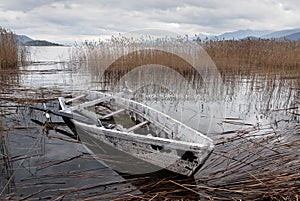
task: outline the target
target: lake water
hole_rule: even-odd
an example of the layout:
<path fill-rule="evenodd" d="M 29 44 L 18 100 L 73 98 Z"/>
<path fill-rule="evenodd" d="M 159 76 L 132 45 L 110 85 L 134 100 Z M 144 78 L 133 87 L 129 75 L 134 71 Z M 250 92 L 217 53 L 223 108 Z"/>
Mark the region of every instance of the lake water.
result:
<path fill-rule="evenodd" d="M 2 155 L 9 154 L 11 160 L 17 161 L 9 164 L 13 167 L 2 167 L 2 171 L 13 177 L 11 181 L 1 179 L 2 190 L 0 198 L 11 196 L 17 198 L 29 196 L 37 198 L 34 193 L 45 198 L 51 195 L 50 189 L 61 189 L 62 194 L 55 194 L 56 198 L 62 195 L 71 198 L 73 194 L 67 194 L 68 189 L 75 194 L 76 187 L 81 188 L 92 183 L 96 185 L 97 181 L 92 175 L 99 175 L 107 183 L 118 180 L 123 186 L 118 186 L 118 190 L 114 190 L 113 184 L 107 196 L 111 196 L 115 191 L 120 195 L 130 192 L 141 193 L 114 172 L 86 155 L 86 152 L 80 144 L 58 140 L 64 136 L 52 132 L 53 139 L 42 134 L 42 128 L 28 120 L 34 118 L 40 121 L 45 120 L 42 113 L 22 108 L 22 101 L 38 107 L 43 107 L 42 103 L 36 103 L 35 99 L 45 98 L 47 106 L 51 108 L 57 107 L 56 97 L 61 96 L 73 95 L 79 91 L 90 89 L 118 90 L 126 85 L 135 87 L 133 96 L 139 100 L 153 107 L 166 113 L 214 139 L 217 146 L 239 132 L 251 132 L 260 137 L 267 133 L 286 133 L 287 129 L 291 133 L 297 133 L 300 120 L 300 107 L 299 78 L 277 78 L 259 75 L 237 75 L 225 76 L 220 86 L 200 84 L 195 85 L 192 98 L 188 95 L 186 86 L 170 84 L 178 89 L 182 96 L 175 95 L 173 89 L 168 89 L 169 84 L 162 87 L 162 83 L 158 86 L 143 84 L 137 87 L 131 83 L 142 83 L 144 79 L 143 75 L 139 75 L 140 71 L 128 74 L 114 84 L 104 82 L 83 67 L 70 62 L 72 47 L 30 47 L 32 65 L 21 67 L 17 75 L 8 75 L 9 79 L 2 75 L 1 82 L 3 86 L 1 95 L 3 136 L 8 139 L 6 144 L 2 148 Z M 91 196 L 99 196 L 93 190 L 83 191 L 78 192 L 79 197 L 84 198 Z M 79 175 L 90 170 L 90 174 L 81 177 L 82 185 L 76 184 L 77 180 L 73 178 L 76 171 Z M 66 182 L 61 184 L 59 179 L 47 180 L 43 179 L 66 174 L 67 174 Z M 70 164 L 62 167 L 55 163 L 64 160 L 71 160 Z M 216 91 L 215 96 L 207 92 L 204 86 L 215 87 L 208 90 Z M 151 69 L 148 73 L 155 77 L 162 73 L 159 69 L 155 75 Z M 221 152 L 225 147 L 219 146 L 215 149 Z M 216 163 L 213 157 L 207 165 Z M 27 150 L 24 158 L 20 159 L 24 150 Z M 8 175 L 1 173 L 2 178 Z M 53 117 L 57 121 L 62 121 L 58 118 Z M 104 178 L 103 171 L 108 175 Z M 36 182 L 33 186 L 30 181 Z M 27 131 L 24 127 L 30 127 Z M 199 177 L 204 178 L 204 174 Z"/>

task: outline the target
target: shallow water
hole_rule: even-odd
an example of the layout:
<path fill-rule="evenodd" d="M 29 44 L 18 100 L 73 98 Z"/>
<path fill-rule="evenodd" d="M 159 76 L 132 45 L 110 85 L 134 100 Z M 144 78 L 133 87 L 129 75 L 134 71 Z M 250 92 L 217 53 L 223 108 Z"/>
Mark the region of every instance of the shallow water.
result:
<path fill-rule="evenodd" d="M 59 140 L 63 135 L 52 132 L 53 138 L 47 137 L 43 132 L 41 127 L 31 122 L 30 118 L 38 119 L 41 123 L 45 120 L 43 113 L 26 109 L 20 106 L 25 104 L 7 98 L 17 97 L 26 99 L 27 104 L 43 107 L 42 103 L 36 105 L 34 99 L 42 97 L 46 99 L 48 107 L 57 108 L 57 102 L 53 101 L 57 96 L 73 95 L 79 91 L 83 91 L 87 89 L 104 89 L 112 92 L 124 87 L 126 81 L 129 86 L 133 83 L 143 83 L 144 78 L 140 71 L 124 76 L 121 81 L 106 83 L 102 79 L 80 67 L 76 64 L 72 64 L 69 59 L 70 47 L 35 47 L 31 49 L 33 61 L 32 65 L 21 67 L 17 75 L 12 76 L 8 79 L 2 78 L 1 82 L 4 86 L 1 95 L 1 115 L 3 131 L 3 136 L 6 136 L 6 152 L 1 155 L 9 154 L 10 159 L 18 159 L 10 165 L 20 170 L 12 173 L 9 167 L 2 167 L 1 177 L 11 176 L 15 174 L 7 187 L 1 178 L 1 197 L 14 196 L 18 198 L 31 195 L 38 191 L 45 192 L 38 196 L 45 198 L 53 193 L 49 188 L 60 189 L 62 194 L 57 193 L 51 198 L 56 198 L 65 193 L 69 196 L 75 195 L 76 188 L 80 188 L 89 184 L 99 182 L 92 175 L 103 174 L 108 174 L 102 181 L 109 182 L 113 178 L 121 183 L 123 187 L 118 186 L 119 191 L 112 188 L 110 192 L 138 192 L 113 171 L 85 155 L 85 151 L 81 145 Z M 196 82 L 190 93 L 189 83 L 182 84 L 163 79 L 168 85 L 160 84 L 156 87 L 152 85 L 142 84 L 134 89 L 132 96 L 139 100 L 156 108 L 183 122 L 210 137 L 217 143 L 224 139 L 224 134 L 237 131 L 252 130 L 263 133 L 274 130 L 280 132 L 289 129 L 292 133 L 300 121 L 300 108 L 299 79 L 283 79 L 258 75 L 244 76 L 238 75 L 236 76 L 229 76 L 217 85 Z M 47 178 L 54 174 L 61 175 L 66 175 L 69 180 L 65 183 L 60 183 L 59 179 L 44 180 L 43 175 Z M 82 175 L 90 168 L 92 173 L 81 177 L 82 186 L 75 184 L 79 181 L 74 177 L 75 172 Z M 56 162 L 73 158 L 77 159 L 64 166 L 55 165 Z M 89 195 L 101 196 L 92 192 L 83 190 L 79 195 L 83 198 Z M 161 71 L 146 71 L 153 77 L 161 77 Z M 25 152 L 29 159 L 19 159 Z M 66 193 L 71 185 L 73 194 Z M 100 174 L 97 169 L 106 169 Z M 30 129 L 20 129 L 20 127 L 30 127 Z M 25 183 L 32 180 L 37 183 Z M 54 119 L 61 122 L 60 118 Z"/>

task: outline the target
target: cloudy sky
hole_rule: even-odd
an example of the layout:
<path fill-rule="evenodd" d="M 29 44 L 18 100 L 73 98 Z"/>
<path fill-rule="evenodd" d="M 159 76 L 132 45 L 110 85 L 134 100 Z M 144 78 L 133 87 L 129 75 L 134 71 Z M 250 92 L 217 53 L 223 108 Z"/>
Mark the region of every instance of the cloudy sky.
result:
<path fill-rule="evenodd" d="M 86 40 L 96 39 L 102 36 L 108 36 L 120 33 L 129 32 L 146 29 L 161 29 L 170 31 L 181 34 L 187 34 L 191 36 L 202 33 L 214 35 L 229 31 L 244 29 L 261 29 L 276 30 L 300 27 L 300 0 L 239 0 L 235 1 L 229 0 L 0 0 L 0 26 L 10 29 L 18 34 L 24 34 L 34 39 L 44 39 L 56 42 L 69 43 Z"/>

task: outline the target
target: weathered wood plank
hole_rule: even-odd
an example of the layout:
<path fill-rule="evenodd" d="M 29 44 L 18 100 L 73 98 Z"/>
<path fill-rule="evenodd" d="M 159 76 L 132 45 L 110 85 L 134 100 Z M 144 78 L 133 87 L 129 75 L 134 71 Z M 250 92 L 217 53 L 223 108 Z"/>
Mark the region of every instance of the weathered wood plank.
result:
<path fill-rule="evenodd" d="M 92 106 L 100 103 L 109 99 L 110 97 L 111 99 L 111 96 L 107 96 L 107 97 L 100 98 L 98 99 L 83 103 L 82 104 L 67 108 L 68 111 L 81 110 L 90 106 Z"/>
<path fill-rule="evenodd" d="M 87 96 L 87 94 L 82 94 L 84 95 L 81 95 L 71 99 L 65 101 L 66 104 L 67 102 L 67 104 L 74 101 Z"/>
<path fill-rule="evenodd" d="M 126 132 L 131 132 L 143 126 L 144 125 L 148 124 L 149 122 L 150 121 L 146 121 L 142 122 L 134 126 L 133 126 L 126 130 Z"/>
<path fill-rule="evenodd" d="M 124 109 L 120 109 L 116 111 L 101 117 L 100 119 L 105 119 L 117 114 L 122 112 L 126 110 Z"/>

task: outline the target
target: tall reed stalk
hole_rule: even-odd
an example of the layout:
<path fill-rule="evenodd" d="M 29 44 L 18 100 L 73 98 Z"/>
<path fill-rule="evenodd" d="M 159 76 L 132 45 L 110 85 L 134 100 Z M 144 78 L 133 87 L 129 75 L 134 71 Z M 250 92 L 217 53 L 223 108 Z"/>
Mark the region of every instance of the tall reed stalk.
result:
<path fill-rule="evenodd" d="M 202 44 L 204 48 L 216 64 L 217 67 L 224 73 L 240 74 L 256 73 L 289 76 L 299 76 L 300 74 L 299 67 L 300 69 L 300 41 L 279 40 L 271 39 L 262 39 L 256 40 L 246 39 L 244 40 L 231 40 L 211 41 L 207 41 Z"/>
<path fill-rule="evenodd" d="M 0 27 L 0 70 L 11 69 L 17 68 L 19 64 L 24 64 L 26 60 L 26 53 L 25 48 L 20 46 L 17 36 L 11 31 L 4 28 Z"/>
<path fill-rule="evenodd" d="M 257 74 L 283 76 L 300 77 L 300 56 L 300 41 L 279 40 L 271 39 L 259 39 L 257 40 L 249 39 L 243 40 L 232 40 L 206 41 L 200 44 L 215 63 L 219 71 L 224 75 L 238 75 L 242 74 L 250 75 L 254 73 Z M 120 38 L 116 37 L 107 42 L 100 41 L 98 42 L 87 42 L 80 46 L 76 46 L 77 53 L 72 55 L 73 61 L 86 61 L 87 67 L 101 69 L 100 66 L 107 65 L 107 60 L 110 60 L 110 57 L 116 56 L 116 52 L 121 52 L 126 53 L 134 50 L 138 50 L 141 46 L 148 47 L 154 46 L 159 47 L 165 47 L 172 52 L 173 47 L 178 49 L 183 44 L 185 44 L 184 39 L 176 40 L 156 40 L 152 41 L 145 37 L 137 41 L 133 41 L 130 39 L 123 37 Z M 189 55 L 193 54 L 192 49 L 183 49 L 183 53 Z M 113 69 L 116 71 L 125 70 L 126 66 L 124 67 L 119 66 L 119 69 Z M 181 70 L 184 71 L 185 67 L 184 65 Z M 188 74 L 194 72 L 184 72 Z"/>

